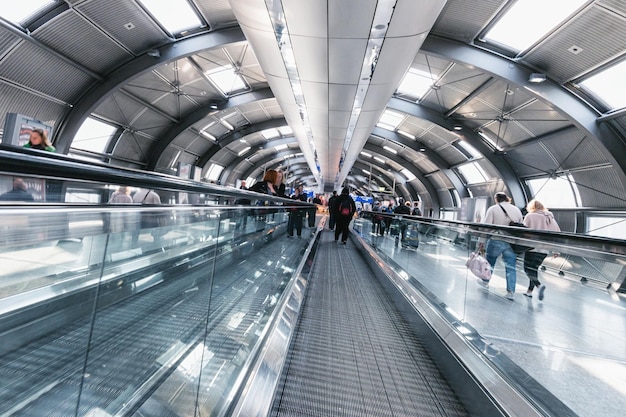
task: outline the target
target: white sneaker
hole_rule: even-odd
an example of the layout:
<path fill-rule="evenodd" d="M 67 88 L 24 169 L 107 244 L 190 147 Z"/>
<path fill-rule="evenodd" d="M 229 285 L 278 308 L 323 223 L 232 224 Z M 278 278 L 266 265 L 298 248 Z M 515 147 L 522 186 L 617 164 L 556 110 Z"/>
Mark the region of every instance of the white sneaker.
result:
<path fill-rule="evenodd" d="M 543 300 L 544 297 L 545 287 L 546 289 L 545 285 L 541 285 L 539 288 L 538 297 L 539 300 Z"/>
<path fill-rule="evenodd" d="M 514 299 L 514 295 L 511 291 L 507 291 L 506 296 L 505 294 L 505 298 L 510 299 L 508 300 L 512 300 Z"/>
<path fill-rule="evenodd" d="M 479 278 L 477 278 L 477 282 L 481 287 L 485 288 L 489 288 L 489 281 L 486 281 Z"/>

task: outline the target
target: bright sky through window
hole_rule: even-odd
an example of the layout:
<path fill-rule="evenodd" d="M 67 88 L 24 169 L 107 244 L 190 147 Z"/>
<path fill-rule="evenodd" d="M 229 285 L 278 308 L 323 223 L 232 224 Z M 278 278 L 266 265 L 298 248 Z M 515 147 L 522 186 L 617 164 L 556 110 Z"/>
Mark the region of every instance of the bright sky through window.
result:
<path fill-rule="evenodd" d="M 77 149 L 89 151 L 97 153 L 104 153 L 106 146 L 116 129 L 115 127 L 92 118 L 87 118 L 78 131 L 72 143 L 71 147 Z"/>
<path fill-rule="evenodd" d="M 406 177 L 407 181 L 411 181 L 417 178 L 416 177 L 412 172 L 405 168 L 401 170 L 401 173 Z"/>
<path fill-rule="evenodd" d="M 389 110 L 385 110 L 378 123 L 377 126 L 381 127 L 392 131 L 396 129 L 402 121 L 405 115 Z"/>
<path fill-rule="evenodd" d="M 626 94 L 623 93 L 626 91 L 626 77 L 623 76 L 626 72 L 626 60 L 623 60 L 622 62 L 604 70 L 582 82 L 581 86 L 585 87 L 595 94 L 608 104 L 613 109 L 622 108 L 626 107 Z"/>
<path fill-rule="evenodd" d="M 478 158 L 482 157 L 482 154 L 475 148 L 471 145 L 464 141 L 459 141 L 458 144 L 469 153 L 474 158 Z"/>
<path fill-rule="evenodd" d="M 485 38 L 510 47 L 518 51 L 522 51 L 528 48 L 563 21 L 567 17 L 588 1 L 586 0 L 518 0 L 499 20 L 486 34 Z"/>
<path fill-rule="evenodd" d="M 556 179 L 546 178 L 527 180 L 527 183 L 531 191 L 532 198 L 535 198 L 542 202 L 547 208 L 572 208 L 577 206 L 576 201 L 580 201 L 577 186 L 574 180 L 570 175 L 557 177 Z"/>
<path fill-rule="evenodd" d="M 51 0 L 21 0 L 9 2 L 4 1 L 0 10 L 0 16 L 15 23 L 19 23 L 22 22 L 36 12 L 53 3 Z"/>
<path fill-rule="evenodd" d="M 216 164 L 211 164 L 211 165 L 207 172 L 205 176 L 206 179 L 210 181 L 217 181 L 221 173 L 224 169 L 224 167 Z"/>
<path fill-rule="evenodd" d="M 158 21 L 169 31 L 173 34 L 178 34 L 184 31 L 201 27 L 202 23 L 197 15 L 187 0 L 140 0 L 141 2 Z"/>
<path fill-rule="evenodd" d="M 487 175 L 479 164 L 475 162 L 471 162 L 460 166 L 458 168 L 468 184 L 485 183 L 488 179 Z"/>
<path fill-rule="evenodd" d="M 429 90 L 433 83 L 432 77 L 430 73 L 413 68 L 410 68 L 396 91 L 401 94 L 406 94 L 417 99 L 420 98 Z"/>
<path fill-rule="evenodd" d="M 235 72 L 232 66 L 229 65 L 223 66 L 207 72 L 207 74 L 210 78 L 224 94 L 244 90 L 246 86 L 241 77 L 237 74 Z"/>

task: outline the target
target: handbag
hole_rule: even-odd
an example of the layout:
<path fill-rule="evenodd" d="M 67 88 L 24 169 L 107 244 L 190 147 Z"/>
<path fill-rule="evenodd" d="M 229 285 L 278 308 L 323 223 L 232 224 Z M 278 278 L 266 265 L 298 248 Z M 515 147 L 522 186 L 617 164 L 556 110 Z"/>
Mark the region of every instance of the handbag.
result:
<path fill-rule="evenodd" d="M 466 263 L 466 267 L 477 277 L 486 282 L 488 282 L 491 278 L 492 273 L 490 264 L 480 253 L 476 252 L 472 252 L 469 258 Z"/>
<path fill-rule="evenodd" d="M 510 243 L 511 247 L 514 252 L 519 255 L 524 253 L 533 249 L 532 247 L 525 246 L 523 245 Z M 505 215 L 509 220 L 509 226 L 525 228 L 526 227 L 523 223 L 517 222 L 512 221 L 507 212 L 500 204 L 498 204 L 499 206 L 503 211 Z"/>

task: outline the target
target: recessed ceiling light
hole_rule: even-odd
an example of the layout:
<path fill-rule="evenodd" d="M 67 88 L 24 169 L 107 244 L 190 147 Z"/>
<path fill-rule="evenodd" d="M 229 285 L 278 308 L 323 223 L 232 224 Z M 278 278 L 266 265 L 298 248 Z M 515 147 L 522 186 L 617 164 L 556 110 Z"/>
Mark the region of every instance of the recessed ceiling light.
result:
<path fill-rule="evenodd" d="M 541 73 L 534 73 L 530 74 L 528 81 L 532 83 L 540 83 L 546 81 L 546 75 Z"/>
<path fill-rule="evenodd" d="M 568 47 L 568 51 L 576 55 L 583 51 L 583 48 L 581 48 L 575 45 L 572 45 L 569 49 Z"/>

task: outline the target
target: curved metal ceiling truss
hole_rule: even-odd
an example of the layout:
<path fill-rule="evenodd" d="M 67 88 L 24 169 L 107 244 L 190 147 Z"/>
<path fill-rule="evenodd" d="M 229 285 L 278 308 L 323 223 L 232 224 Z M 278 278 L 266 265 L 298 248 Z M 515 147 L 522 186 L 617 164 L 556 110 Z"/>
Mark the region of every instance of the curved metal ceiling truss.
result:
<path fill-rule="evenodd" d="M 598 113 L 560 86 L 550 81 L 540 84 L 529 84 L 528 79 L 530 71 L 504 58 L 468 45 L 430 35 L 422 45 L 422 52 L 468 66 L 477 67 L 504 81 L 517 85 L 536 98 L 551 105 L 571 120 L 574 125 L 595 140 L 599 140 L 613 164 L 621 169 L 621 177 L 626 183 L 626 159 L 615 157 L 624 154 L 626 146 L 607 123 L 597 123 Z M 91 88 L 74 105 L 57 127 L 55 135 L 55 144 L 60 152 L 67 153 L 73 138 L 85 119 L 108 97 L 120 90 L 133 79 L 147 72 L 173 61 L 199 52 L 246 41 L 242 31 L 237 27 L 204 34 L 180 40 L 159 48 L 159 56 L 144 54 L 113 72 L 103 80 L 96 80 Z M 482 154 L 496 169 L 516 201 L 524 201 L 527 193 L 519 179 L 506 160 L 506 152 L 495 152 L 472 129 L 465 129 L 463 135 L 465 140 Z M 161 136 L 148 152 L 148 169 L 154 169 L 164 151 L 179 134 L 214 110 L 206 106 L 195 110 L 179 119 L 173 120 L 175 124 L 166 134 Z M 454 119 L 454 108 L 444 114 L 429 109 L 424 106 L 393 97 L 388 104 L 388 108 L 428 121 L 451 131 L 459 121 Z M 206 166 L 215 154 L 238 138 L 242 138 L 250 132 L 257 132 L 265 126 L 277 126 L 272 121 L 257 127 L 253 125 L 237 130 L 218 140 L 218 144 L 198 160 Z M 468 192 L 456 173 L 432 150 L 426 148 L 427 157 L 445 174 L 461 197 L 466 196 Z M 273 97 L 269 89 L 261 89 L 231 98 L 218 104 L 218 109 L 232 108 L 242 104 Z M 418 151 L 415 144 L 395 133 L 375 128 L 376 135 Z M 297 152 L 289 149 L 285 154 L 292 154 Z M 276 158 L 264 157 L 265 162 Z M 238 164 L 240 160 L 236 159 L 232 162 Z M 430 181 L 421 180 L 425 185 Z"/>
<path fill-rule="evenodd" d="M 147 165 L 149 170 L 155 170 L 162 155 L 165 150 L 177 136 L 190 127 L 212 113 L 234 108 L 245 104 L 274 97 L 269 88 L 252 91 L 246 93 L 231 97 L 225 101 L 217 104 L 217 109 L 208 109 L 202 106 L 186 116 L 167 131 L 158 141 L 151 150 Z M 212 149 L 217 147 L 216 151 L 235 140 L 236 140 L 252 132 L 265 129 L 260 127 L 249 132 L 250 126 L 244 126 L 230 132 L 226 137 L 218 138 L 218 143 L 212 147 Z M 203 160 L 209 161 L 210 157 L 203 156 Z M 223 140 L 227 141 L 224 146 L 221 145 Z M 285 124 L 284 118 L 281 125 Z"/>
<path fill-rule="evenodd" d="M 430 55 L 443 58 L 469 66 L 478 68 L 522 88 L 528 93 L 556 109 L 565 116 L 587 136 L 601 142 L 601 147 L 607 151 L 607 156 L 614 166 L 619 167 L 622 181 L 626 181 L 626 158 L 616 158 L 616 156 L 626 154 L 626 145 L 616 132 L 604 123 L 598 123 L 600 113 L 596 111 L 563 87 L 549 80 L 538 84 L 529 82 L 529 76 L 533 71 L 525 68 L 508 59 L 475 47 L 439 37 L 430 35 L 422 45 L 421 51 Z M 485 150 L 483 146 L 478 147 L 476 142 L 476 148 L 487 157 L 490 152 Z M 511 183 L 510 179 L 504 179 L 507 184 Z M 503 175 L 507 175 L 507 170 L 501 171 Z M 500 170 L 499 165 L 493 164 Z M 470 143 L 474 146 L 475 140 Z"/>
<path fill-rule="evenodd" d="M 241 128 L 230 132 L 226 135 L 218 139 L 217 143 L 205 154 L 199 159 L 197 165 L 203 168 L 211 159 L 215 154 L 237 140 L 243 139 L 248 135 L 260 132 L 267 129 L 277 128 L 288 125 L 283 117 L 278 119 L 273 119 L 247 126 Z"/>
<path fill-rule="evenodd" d="M 173 61 L 202 51 L 225 46 L 233 43 L 246 41 L 245 36 L 239 27 L 216 31 L 179 40 L 158 49 L 159 56 L 146 53 L 131 61 L 110 74 L 104 81 L 94 83 L 91 89 L 87 90 L 83 97 L 75 103 L 64 119 L 59 124 L 54 135 L 54 142 L 58 152 L 64 153 L 68 152 L 72 141 L 82 124 L 96 108 L 110 96 L 132 80 L 147 72 Z"/>

